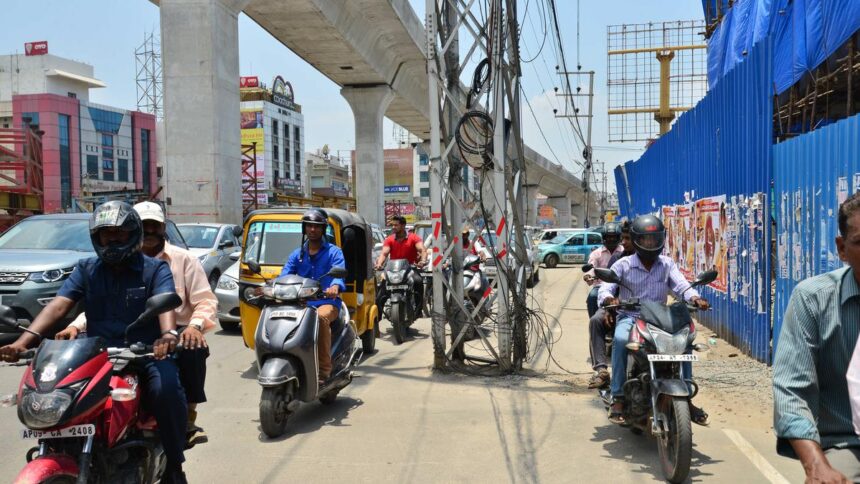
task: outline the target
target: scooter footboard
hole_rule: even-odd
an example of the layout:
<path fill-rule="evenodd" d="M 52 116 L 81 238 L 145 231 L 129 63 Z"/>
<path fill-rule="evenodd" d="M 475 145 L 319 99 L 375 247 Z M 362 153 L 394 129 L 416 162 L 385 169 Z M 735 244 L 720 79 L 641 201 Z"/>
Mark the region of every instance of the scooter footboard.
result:
<path fill-rule="evenodd" d="M 287 358 L 273 356 L 265 360 L 259 372 L 258 379 L 259 384 L 264 387 L 274 387 L 279 386 L 291 380 L 298 380 L 298 368 Z"/>

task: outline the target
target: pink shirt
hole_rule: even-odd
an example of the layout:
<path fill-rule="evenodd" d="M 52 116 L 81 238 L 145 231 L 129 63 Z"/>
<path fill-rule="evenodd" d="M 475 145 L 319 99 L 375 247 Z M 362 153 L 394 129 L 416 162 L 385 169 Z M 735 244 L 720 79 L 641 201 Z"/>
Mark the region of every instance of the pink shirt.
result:
<path fill-rule="evenodd" d="M 188 251 L 165 242 L 164 250 L 155 257 L 167 262 L 173 275 L 176 290 L 182 301 L 182 305 L 175 309 L 177 326 L 184 326 L 192 323 L 201 324 L 204 332 L 211 330 L 216 326 L 217 310 L 217 299 L 212 291 L 202 265 L 198 259 Z M 71 325 L 82 331 L 86 331 L 86 322 L 85 313 L 82 312 Z"/>
<path fill-rule="evenodd" d="M 608 268 L 609 261 L 614 254 L 623 252 L 623 248 L 620 244 L 615 251 L 611 252 L 604 246 L 594 249 L 589 256 L 588 260 L 588 264 L 591 264 L 595 268 Z M 598 286 L 603 282 L 596 278 L 591 285 Z M 594 271 L 593 269 L 585 274 L 594 276 Z"/>

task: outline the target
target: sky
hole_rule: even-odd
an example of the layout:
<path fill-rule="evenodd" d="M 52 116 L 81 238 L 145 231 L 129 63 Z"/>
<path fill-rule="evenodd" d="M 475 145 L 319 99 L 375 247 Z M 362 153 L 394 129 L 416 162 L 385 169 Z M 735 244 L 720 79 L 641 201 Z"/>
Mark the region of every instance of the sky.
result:
<path fill-rule="evenodd" d="M 134 110 L 137 103 L 134 50 L 143 42 L 145 33 L 159 30 L 159 9 L 148 0 L 4 0 L 4 17 L 8 19 L 0 36 L 0 53 L 22 52 L 26 41 L 48 40 L 50 53 L 88 63 L 95 67 L 95 76 L 109 87 L 91 91 L 91 101 Z M 333 152 L 351 150 L 354 146 L 354 124 L 351 110 L 339 93 L 340 88 L 273 38 L 247 17 L 239 15 L 240 75 L 255 75 L 268 84 L 279 74 L 293 85 L 297 101 L 304 109 L 306 151 L 315 151 L 327 143 Z M 609 172 L 618 164 L 639 157 L 644 143 L 609 143 L 606 98 L 606 26 L 615 24 L 702 19 L 701 0 L 581 0 L 579 57 L 583 70 L 596 70 L 595 85 L 593 139 L 595 161 L 604 161 Z M 575 146 L 571 129 L 555 118 L 552 109 L 560 106 L 552 87 L 561 85 L 557 75 L 552 74 L 557 59 L 550 41 L 540 50 L 543 36 L 542 3 L 538 0 L 519 0 L 522 23 L 522 54 L 524 58 L 539 57 L 523 68 L 522 86 L 534 112 L 533 118 L 525 102 L 522 107 L 523 135 L 526 143 L 540 153 L 579 174 L 580 169 L 572 160 L 581 160 L 580 150 Z M 575 68 L 577 56 L 577 0 L 556 0 L 565 54 L 569 68 Z M 393 123 L 385 120 L 385 148 L 397 146 Z M 425 0 L 409 0 L 419 17 L 423 20 Z M 613 192 L 614 180 L 610 174 L 608 188 Z"/>

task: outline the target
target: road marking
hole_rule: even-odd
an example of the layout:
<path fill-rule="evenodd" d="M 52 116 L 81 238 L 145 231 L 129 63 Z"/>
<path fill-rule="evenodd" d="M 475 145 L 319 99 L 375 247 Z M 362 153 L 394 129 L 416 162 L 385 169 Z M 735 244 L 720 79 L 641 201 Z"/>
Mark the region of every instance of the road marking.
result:
<path fill-rule="evenodd" d="M 764 476 L 771 484 L 789 484 L 789 481 L 774 468 L 747 440 L 743 438 L 739 432 L 731 429 L 723 429 L 723 431 L 729 438 L 739 449 Z"/>

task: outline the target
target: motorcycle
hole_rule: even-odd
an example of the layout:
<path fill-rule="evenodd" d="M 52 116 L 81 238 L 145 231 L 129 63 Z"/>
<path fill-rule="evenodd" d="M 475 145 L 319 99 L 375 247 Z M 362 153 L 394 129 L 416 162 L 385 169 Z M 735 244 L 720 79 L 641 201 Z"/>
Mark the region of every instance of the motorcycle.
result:
<path fill-rule="evenodd" d="M 15 483 L 72 482 L 155 482 L 161 479 L 167 464 L 155 419 L 141 409 L 137 361 L 152 357 L 153 346 L 136 343 L 128 345 L 129 329 L 145 324 L 152 324 L 159 314 L 179 307 L 182 301 L 176 293 L 154 295 L 147 300 L 144 312 L 126 330 L 126 347 L 105 347 L 102 338 L 80 338 L 72 340 L 44 340 L 37 349 L 19 354 L 22 360 L 8 366 L 27 366 L 17 393 L 18 418 L 27 428 L 20 433 L 23 439 L 34 440 L 39 444 L 27 453 L 27 463 L 16 478 Z M 20 332 L 29 331 L 17 324 L 14 310 L 0 305 L 0 324 L 16 328 Z"/>
<path fill-rule="evenodd" d="M 631 299 L 604 308 L 637 311 L 641 314 L 634 321 L 626 347 L 629 351 L 627 379 L 623 386 L 625 401 L 623 413 L 626 422 L 634 433 L 648 431 L 657 438 L 658 449 L 662 469 L 667 480 L 673 483 L 683 482 L 689 474 L 692 449 L 691 419 L 689 402 L 699 391 L 695 382 L 683 378 L 682 363 L 698 361 L 698 356 L 691 351 L 703 352 L 710 348 L 704 344 L 694 344 L 696 329 L 690 314 L 697 309 L 683 302 L 667 305 L 650 301 Z M 595 269 L 596 276 L 603 281 L 623 286 L 623 281 L 610 269 Z M 717 272 L 712 270 L 699 275 L 690 287 L 706 285 L 716 280 Z"/>
<path fill-rule="evenodd" d="M 399 345 L 406 339 L 408 329 L 417 318 L 421 309 L 416 306 L 415 291 L 424 289 L 413 287 L 411 275 L 414 269 L 407 260 L 403 259 L 388 260 L 384 268 L 385 280 L 385 290 L 388 296 L 384 312 L 392 325 L 395 343 Z"/>
<path fill-rule="evenodd" d="M 354 369 L 363 354 L 362 346 L 358 340 L 354 322 L 350 320 L 348 307 L 342 303 L 337 319 L 331 323 L 332 339 L 332 371 L 330 377 L 320 386 L 318 380 L 317 338 L 319 321 L 315 307 L 307 306 L 306 302 L 322 295 L 319 281 L 295 275 L 286 275 L 265 282 L 260 296 L 255 296 L 253 287 L 247 287 L 245 297 L 249 302 L 260 300 L 263 307 L 255 335 L 255 349 L 259 371 L 258 383 L 263 387 L 259 408 L 262 431 L 270 438 L 280 437 L 285 431 L 290 415 L 296 411 L 302 402 L 310 402 L 318 399 L 323 404 L 332 404 L 341 390 L 352 382 Z M 346 268 L 334 267 L 326 275 L 337 278 L 346 278 Z M 251 261 L 247 264 L 253 273 L 260 274 L 261 268 L 257 262 Z"/>

